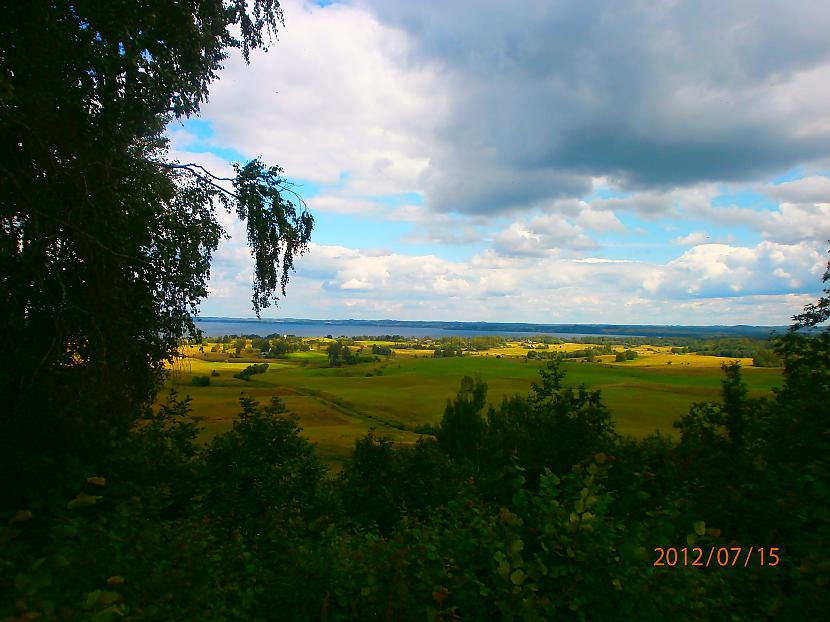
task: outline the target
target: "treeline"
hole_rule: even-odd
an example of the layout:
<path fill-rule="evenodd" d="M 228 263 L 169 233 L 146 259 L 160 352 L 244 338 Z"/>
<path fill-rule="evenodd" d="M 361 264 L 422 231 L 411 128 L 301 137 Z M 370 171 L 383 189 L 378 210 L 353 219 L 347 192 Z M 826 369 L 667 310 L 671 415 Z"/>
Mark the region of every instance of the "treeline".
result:
<path fill-rule="evenodd" d="M 485 350 L 506 347 L 508 341 L 502 336 L 480 336 L 478 337 L 442 337 L 437 339 L 423 338 L 411 338 L 405 341 L 395 343 L 393 347 L 397 349 L 432 350 L 435 357 L 444 357 L 461 356 L 468 351 L 480 352 Z"/>
<path fill-rule="evenodd" d="M 313 345 L 320 345 L 318 340 L 308 340 L 292 335 L 271 334 L 265 337 L 254 335 L 226 335 L 215 340 L 206 342 L 210 347 L 210 352 L 225 352 L 229 350 L 238 357 L 246 349 L 253 350 L 260 356 L 267 358 L 283 358 L 292 353 L 309 351 Z"/>
<path fill-rule="evenodd" d="M 766 360 L 775 355 L 773 342 L 767 340 L 740 338 L 730 338 L 714 340 L 685 340 L 676 344 L 678 346 L 671 350 L 677 353 L 693 353 L 705 355 L 734 358 L 752 358 L 760 356 L 762 360 Z"/>
<path fill-rule="evenodd" d="M 618 338 L 589 336 L 572 340 L 577 343 L 604 345 L 629 348 L 639 346 L 646 346 L 671 347 L 671 351 L 676 354 L 682 354 L 691 353 L 730 358 L 754 358 L 754 366 L 767 367 L 778 367 L 782 366 L 782 361 L 775 351 L 775 339 L 743 337 L 738 338 L 732 337 L 713 338 L 705 339 L 682 337 L 663 338 L 657 337 L 645 337 L 641 338 L 631 337 Z"/>
<path fill-rule="evenodd" d="M 527 352 L 526 356 L 529 360 L 538 359 L 583 359 L 589 362 L 595 362 L 598 356 L 607 355 L 614 355 L 617 362 L 632 360 L 639 356 L 637 352 L 633 350 L 627 349 L 620 351 L 609 345 L 599 345 L 581 349 L 563 352 L 558 350 L 546 350 L 532 349 Z"/>
<path fill-rule="evenodd" d="M 380 360 L 380 354 L 388 352 L 387 356 L 391 356 L 392 352 L 390 348 L 379 347 L 375 345 L 370 350 L 371 354 L 365 354 L 365 346 L 350 346 L 349 340 L 343 339 L 339 339 L 330 343 L 327 348 L 328 362 L 329 366 L 334 367 L 339 367 L 345 365 L 353 365 L 366 362 L 375 362 Z"/>

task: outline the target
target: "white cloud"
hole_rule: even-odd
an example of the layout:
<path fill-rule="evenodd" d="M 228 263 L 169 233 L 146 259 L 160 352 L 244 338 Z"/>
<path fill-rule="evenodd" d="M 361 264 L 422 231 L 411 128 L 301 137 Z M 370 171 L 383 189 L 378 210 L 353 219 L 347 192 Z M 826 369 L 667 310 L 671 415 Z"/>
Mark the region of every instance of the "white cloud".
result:
<path fill-rule="evenodd" d="M 313 244 L 309 254 L 299 259 L 285 299 L 267 313 L 269 317 L 362 318 L 560 322 L 733 324 L 737 323 L 784 324 L 818 293 L 824 257 L 808 245 L 785 245 L 765 242 L 750 248 L 713 244 L 695 246 L 673 261 L 661 264 L 590 257 L 571 258 L 555 253 L 538 256 L 505 256 L 488 250 L 465 261 L 451 261 L 432 255 L 413 256 L 385 250 L 360 250 L 339 246 Z M 226 260 L 210 284 L 217 293 L 204 304 L 203 315 L 250 316 L 250 261 L 242 247 L 226 251 Z"/>
<path fill-rule="evenodd" d="M 760 190 L 764 193 L 781 201 L 791 203 L 830 203 L 830 178 L 823 176 L 810 176 L 777 184 L 768 184 Z"/>
<path fill-rule="evenodd" d="M 418 180 L 428 165 L 431 129 L 438 120 L 442 104 L 442 92 L 435 87 L 436 75 L 431 67 L 406 64 L 404 57 L 409 42 L 402 32 L 384 25 L 365 10 L 338 4 L 322 7 L 296 0 L 283 1 L 286 25 L 269 53 L 256 53 L 247 67 L 237 53 L 228 60 L 220 78 L 211 88 L 209 103 L 203 107 L 202 115 L 213 123 L 215 144 L 233 147 L 247 156 L 261 155 L 270 163 L 279 163 L 291 177 L 331 184 L 341 181 L 341 174 L 348 173 L 345 185 L 353 195 L 373 195 L 418 191 Z"/>
<path fill-rule="evenodd" d="M 767 212 L 758 218 L 756 227 L 760 229 L 764 238 L 786 244 L 794 244 L 802 242 L 824 243 L 830 238 L 830 202 L 819 204 L 802 204 L 784 203 L 780 204 L 778 211 Z"/>
<path fill-rule="evenodd" d="M 551 253 L 572 249 L 579 250 L 595 248 L 597 243 L 586 235 L 581 226 L 572 224 L 565 218 L 558 214 L 549 214 L 536 217 L 526 222 L 513 222 L 494 237 L 494 248 L 501 253 L 509 255 L 526 256 L 541 256 Z"/>
<path fill-rule="evenodd" d="M 674 239 L 672 243 L 679 245 L 684 245 L 693 246 L 705 243 L 710 236 L 704 231 L 695 231 L 684 236 L 680 236 Z"/>
<path fill-rule="evenodd" d="M 678 258 L 654 270 L 643 283 L 643 288 L 654 296 L 663 296 L 671 298 L 708 298 L 755 295 L 783 295 L 816 291 L 823 265 L 823 257 L 816 249 L 806 244 L 786 245 L 769 242 L 763 242 L 752 248 L 730 246 L 723 244 L 704 244 L 693 247 Z"/>
<path fill-rule="evenodd" d="M 590 208 L 582 211 L 575 220 L 576 224 L 601 234 L 609 232 L 621 233 L 625 233 L 626 229 L 625 225 L 620 221 L 612 211 L 604 211 Z"/>

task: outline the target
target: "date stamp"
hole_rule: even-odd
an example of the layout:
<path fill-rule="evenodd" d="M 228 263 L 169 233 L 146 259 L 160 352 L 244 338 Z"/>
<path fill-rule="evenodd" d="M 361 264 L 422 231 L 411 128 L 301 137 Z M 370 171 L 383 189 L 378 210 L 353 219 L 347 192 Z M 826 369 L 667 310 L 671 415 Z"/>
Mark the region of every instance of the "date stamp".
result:
<path fill-rule="evenodd" d="M 657 557 L 652 565 L 656 567 L 671 567 L 682 566 L 705 567 L 715 566 L 724 567 L 746 566 L 753 565 L 774 567 L 780 563 L 780 547 L 713 547 L 708 548 L 692 547 L 655 547 L 654 551 Z"/>

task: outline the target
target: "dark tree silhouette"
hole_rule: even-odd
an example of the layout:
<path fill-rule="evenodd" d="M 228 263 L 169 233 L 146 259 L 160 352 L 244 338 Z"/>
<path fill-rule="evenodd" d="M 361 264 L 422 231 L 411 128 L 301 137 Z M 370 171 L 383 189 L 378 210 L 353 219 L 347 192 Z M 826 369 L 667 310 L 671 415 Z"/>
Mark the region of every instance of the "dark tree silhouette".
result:
<path fill-rule="evenodd" d="M 232 0 L 109 2 L 54 0 L 34 3 L 4 2 L 0 38 L 0 245 L 0 314 L 7 357 L 15 362 L 1 377 L 0 453 L 12 473 L 31 453 L 99 455 L 153 398 L 164 362 L 171 359 L 181 338 L 198 334 L 191 318 L 207 289 L 211 256 L 224 234 L 215 210 L 232 210 L 247 223 L 248 240 L 256 263 L 252 305 L 257 313 L 284 293 L 295 256 L 305 251 L 314 221 L 276 167 L 257 160 L 235 166 L 235 177 L 224 179 L 195 164 L 169 161 L 164 129 L 171 120 L 196 115 L 230 50 L 237 48 L 247 61 L 252 50 L 263 47 L 282 24 L 282 10 L 276 0 Z"/>

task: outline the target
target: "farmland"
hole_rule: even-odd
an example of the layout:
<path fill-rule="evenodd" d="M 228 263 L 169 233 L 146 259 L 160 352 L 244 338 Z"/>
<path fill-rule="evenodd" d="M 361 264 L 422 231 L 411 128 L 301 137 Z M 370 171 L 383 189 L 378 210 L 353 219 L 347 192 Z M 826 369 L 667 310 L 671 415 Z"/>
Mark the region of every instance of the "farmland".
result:
<path fill-rule="evenodd" d="M 546 361 L 527 358 L 528 348 L 516 341 L 500 347 L 444 358 L 434 358 L 431 350 L 393 349 L 393 355 L 377 357 L 367 362 L 341 367 L 329 367 L 325 347 L 329 340 L 309 340 L 309 351 L 293 352 L 280 359 L 261 359 L 247 342 L 238 355 L 230 354 L 228 349 L 211 352 L 217 344 L 186 348 L 174 367 L 167 386 L 192 399 L 193 414 L 202 417 L 205 440 L 229 429 L 239 411 L 239 397 L 242 392 L 265 403 L 274 395 L 284 401 L 288 411 L 299 418 L 300 424 L 323 458 L 334 465 L 349 456 L 355 440 L 372 430 L 399 443 L 413 443 L 419 436 L 415 431 L 420 425 L 439 423 L 447 400 L 456 394 L 462 377 L 478 375 L 488 384 L 488 403 L 498 405 L 504 396 L 528 392 Z M 566 384 L 585 384 L 588 388 L 601 390 L 620 434 L 640 438 L 657 431 L 671 437 L 675 432 L 672 425 L 694 402 L 719 399 L 722 378 L 721 364 L 736 359 L 743 365 L 750 396 L 768 395 L 781 381 L 780 369 L 752 368 L 752 360 L 689 354 L 672 354 L 670 346 L 635 346 L 636 359 L 617 363 L 614 354 L 597 356 L 592 363 L 580 358 L 565 363 Z M 251 363 L 268 361 L 268 371 L 243 380 L 233 376 Z M 585 344 L 563 343 L 549 346 L 549 352 L 573 353 L 585 348 Z M 392 342 L 358 341 L 349 347 L 353 350 L 375 346 L 395 346 Z M 193 386 L 193 377 L 211 376 L 210 386 Z"/>

